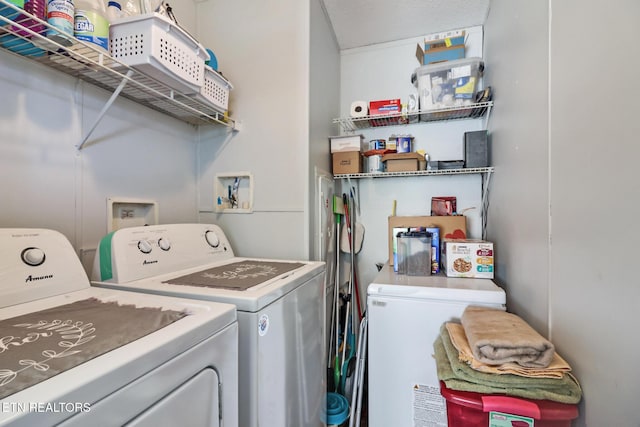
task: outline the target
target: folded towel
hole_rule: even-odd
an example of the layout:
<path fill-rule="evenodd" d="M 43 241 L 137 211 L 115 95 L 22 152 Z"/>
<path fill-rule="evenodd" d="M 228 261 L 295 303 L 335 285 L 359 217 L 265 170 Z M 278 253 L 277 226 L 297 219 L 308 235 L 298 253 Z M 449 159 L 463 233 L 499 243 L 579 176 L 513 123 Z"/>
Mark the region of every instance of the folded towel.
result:
<path fill-rule="evenodd" d="M 469 391 L 487 394 L 500 394 L 531 399 L 549 400 L 569 404 L 577 404 L 581 399 L 582 393 L 579 383 L 571 373 L 565 374 L 562 379 L 537 378 L 526 378 L 509 374 L 498 375 L 480 372 L 476 371 L 458 359 L 458 352 L 453 345 L 444 323 L 439 335 L 434 343 L 434 356 L 436 360 L 438 378 L 444 382 L 447 387 L 452 390 Z"/>
<path fill-rule="evenodd" d="M 488 365 L 477 360 L 473 355 L 462 325 L 457 323 L 447 322 L 446 327 L 453 345 L 459 353 L 459 360 L 466 363 L 475 370 L 482 372 L 496 374 L 511 374 L 531 378 L 563 378 L 564 374 L 571 371 L 570 365 L 561 357 L 555 352 L 552 360 L 548 367 L 544 368 L 531 368 L 523 367 L 515 363 L 510 362 L 499 365 Z"/>
<path fill-rule="evenodd" d="M 463 327 L 474 357 L 479 361 L 491 365 L 498 365 L 509 362 L 513 362 L 525 367 L 547 367 L 551 363 L 555 350 L 553 344 L 543 337 L 517 315 L 500 310 L 483 307 L 468 306 L 463 313 L 461 320 Z"/>

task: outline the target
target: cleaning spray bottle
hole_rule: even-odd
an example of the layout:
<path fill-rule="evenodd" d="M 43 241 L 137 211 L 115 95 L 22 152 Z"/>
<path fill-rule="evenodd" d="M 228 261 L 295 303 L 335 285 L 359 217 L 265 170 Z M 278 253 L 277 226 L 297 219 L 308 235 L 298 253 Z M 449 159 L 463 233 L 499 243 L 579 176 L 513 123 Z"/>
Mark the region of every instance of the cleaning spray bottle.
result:
<path fill-rule="evenodd" d="M 74 36 L 79 40 L 91 43 L 100 50 L 108 53 L 109 25 L 105 3 L 101 0 L 75 0 L 74 27 Z"/>
<path fill-rule="evenodd" d="M 75 6 L 73 0 L 47 0 L 47 21 L 50 26 L 47 30 L 47 37 L 65 46 L 69 46 L 73 44 L 74 26 L 74 14 Z"/>

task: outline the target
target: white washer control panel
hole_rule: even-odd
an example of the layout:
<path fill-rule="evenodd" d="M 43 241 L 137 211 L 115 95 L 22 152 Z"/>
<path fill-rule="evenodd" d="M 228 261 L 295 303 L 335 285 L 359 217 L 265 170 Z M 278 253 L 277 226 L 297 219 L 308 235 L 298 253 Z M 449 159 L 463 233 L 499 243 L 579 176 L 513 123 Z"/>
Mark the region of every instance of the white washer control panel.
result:
<path fill-rule="evenodd" d="M 87 288 L 89 287 L 89 282 L 86 274 L 73 247 L 65 236 L 55 230 L 24 228 L 0 228 L 0 307 L 4 307 Z"/>
<path fill-rule="evenodd" d="M 116 283 L 123 283 L 170 273 L 181 270 L 226 260 L 234 257 L 231 245 L 220 227 L 212 224 L 170 224 L 122 228 L 103 238 L 97 251 L 92 274 L 92 280 Z"/>

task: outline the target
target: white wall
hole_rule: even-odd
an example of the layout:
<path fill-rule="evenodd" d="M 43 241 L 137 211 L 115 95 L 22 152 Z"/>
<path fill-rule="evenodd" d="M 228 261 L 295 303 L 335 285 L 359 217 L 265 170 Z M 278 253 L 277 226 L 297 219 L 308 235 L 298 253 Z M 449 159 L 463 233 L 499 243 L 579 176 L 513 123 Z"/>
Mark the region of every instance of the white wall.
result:
<path fill-rule="evenodd" d="M 388 217 L 391 213 L 393 201 L 397 200 L 397 215 L 430 215 L 431 196 L 456 196 L 459 213 L 467 209 L 468 232 L 471 237 L 481 238 L 480 208 L 481 204 L 481 175 L 450 175 L 446 176 L 431 176 L 350 180 L 359 193 L 360 209 L 358 220 L 366 228 L 363 248 L 358 257 L 358 274 L 361 298 L 364 304 L 367 286 L 377 274 L 376 263 L 385 263 L 388 259 Z M 408 95 L 417 91 L 411 82 L 411 75 L 420 65 L 415 56 L 416 45 L 424 39 L 420 37 L 359 48 L 343 50 L 341 54 L 341 76 L 340 117 L 348 117 L 351 103 L 356 100 L 368 101 L 399 98 L 406 103 Z M 366 141 L 373 139 L 387 139 L 393 134 L 411 134 L 414 138 L 415 149 L 423 149 L 435 160 L 463 160 L 463 132 L 482 129 L 485 121 L 478 119 L 470 120 L 413 124 L 406 126 L 394 126 L 359 130 L 364 136 Z M 482 57 L 482 27 L 467 28 L 468 35 L 466 50 L 467 58 Z M 350 184 L 343 178 L 341 192 L 347 192 Z M 430 32 L 425 28 L 425 35 Z"/>
<path fill-rule="evenodd" d="M 551 338 L 560 354 L 568 360 L 584 390 L 578 426 L 637 426 L 637 397 L 640 393 L 640 373 L 635 356 L 640 349 L 636 328 L 639 295 L 637 275 L 628 266 L 635 265 L 635 214 L 639 207 L 637 179 L 634 174 L 640 149 L 635 141 L 640 127 L 635 117 L 638 88 L 634 85 L 639 59 L 631 53 L 637 50 L 633 29 L 640 14 L 640 4 L 631 0 L 617 2 L 615 7 L 603 6 L 600 2 L 554 1 L 542 4 L 522 1 L 493 0 L 486 27 L 486 61 L 497 72 L 490 78 L 496 89 L 495 119 L 491 127 L 494 157 L 498 159 L 491 199 L 489 232 L 498 243 L 497 253 L 508 256 L 496 270 L 507 285 L 508 307 Z"/>
<path fill-rule="evenodd" d="M 309 3 L 292 0 L 279 0 L 272 2 L 235 1 L 231 2 L 219 2 L 210 0 L 197 4 L 197 28 L 200 41 L 216 53 L 220 70 L 236 87 L 231 93 L 230 108 L 231 115 L 242 123 L 242 130 L 235 134 L 220 135 L 217 130 L 201 129 L 198 171 L 200 221 L 217 223 L 225 229 L 237 254 L 245 256 L 268 256 L 276 258 L 307 258 L 309 245 L 307 188 L 309 145 Z M 214 214 L 213 184 L 216 172 L 250 171 L 254 177 L 254 210 L 252 214 Z"/>
<path fill-rule="evenodd" d="M 333 184 L 331 173 L 331 167 L 328 136 L 337 132 L 331 120 L 339 115 L 340 78 L 340 55 L 331 24 L 323 8 L 321 0 L 311 0 L 311 29 L 310 48 L 309 129 L 309 185 L 307 194 L 310 195 L 309 206 L 310 212 L 309 219 L 310 241 L 309 253 L 314 260 L 325 260 L 326 250 L 320 250 L 320 246 L 326 249 L 329 244 L 330 234 L 325 229 L 332 230 L 333 216 L 328 214 L 326 223 L 321 223 L 322 217 L 319 213 L 321 208 L 326 208 L 331 214 L 332 208 L 320 204 L 320 192 L 317 188 L 319 176 L 323 176 L 330 180 L 327 185 Z M 326 191 L 327 198 L 333 196 Z"/>
<path fill-rule="evenodd" d="M 0 227 L 39 227 L 59 230 L 68 237 L 83 259 L 85 266 L 89 269 L 97 242 L 107 231 L 107 197 L 118 197 L 151 199 L 158 202 L 161 223 L 196 221 L 195 128 L 124 99 L 118 99 L 99 124 L 82 151 L 77 151 L 76 147 L 89 129 L 109 96 L 107 92 L 2 50 L 0 54 L 0 92 L 4 95 L 0 107 L 0 168 L 3 172 L 3 183 L 0 187 Z"/>

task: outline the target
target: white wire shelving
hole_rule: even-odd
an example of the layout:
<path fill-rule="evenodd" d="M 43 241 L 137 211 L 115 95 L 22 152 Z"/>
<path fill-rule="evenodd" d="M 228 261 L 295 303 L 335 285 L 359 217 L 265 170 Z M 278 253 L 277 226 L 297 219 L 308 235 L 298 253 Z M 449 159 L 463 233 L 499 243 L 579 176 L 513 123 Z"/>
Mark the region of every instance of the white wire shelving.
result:
<path fill-rule="evenodd" d="M 490 112 L 493 106 L 493 101 L 488 101 L 468 105 L 425 110 L 402 114 L 403 113 L 379 116 L 381 115 L 377 115 L 354 118 L 350 117 L 334 119 L 332 123 L 340 125 L 343 131 L 348 133 L 363 129 L 391 126 L 406 125 L 415 125 L 429 122 L 484 118 L 486 122 L 490 116 Z"/>
<path fill-rule="evenodd" d="M 236 121 L 209 104 L 184 94 L 121 62 L 88 43 L 69 37 L 62 41 L 64 45 L 45 36 L 47 29 L 54 29 L 46 22 L 4 0 L 0 0 L 0 49 L 41 64 L 87 82 L 112 93 L 96 121 L 82 141 L 77 145 L 78 149 L 82 147 L 106 111 L 119 95 L 144 106 L 193 125 L 217 125 L 236 130 Z"/>
<path fill-rule="evenodd" d="M 495 169 L 492 167 L 486 167 L 482 168 L 464 168 L 454 169 L 432 170 L 407 171 L 397 172 L 372 172 L 364 173 L 342 174 L 333 175 L 335 179 L 351 178 L 351 179 L 374 178 L 400 177 L 423 176 L 446 175 L 473 174 L 477 174 L 492 173 Z"/>
<path fill-rule="evenodd" d="M 493 105 L 493 101 L 488 101 L 462 106 L 452 107 L 419 111 L 406 114 L 396 114 L 384 116 L 368 116 L 360 118 L 338 118 L 333 120 L 333 124 L 339 124 L 344 132 L 351 133 L 363 129 L 404 125 L 411 126 L 423 123 L 458 120 L 479 119 L 484 119 L 484 129 L 488 128 L 488 122 Z M 450 175 L 462 175 L 479 174 L 481 178 L 481 218 L 482 238 L 486 238 L 486 229 L 489 199 L 490 180 L 494 171 L 494 167 L 485 167 L 481 168 L 469 168 L 426 170 L 394 172 L 375 172 L 344 174 L 334 174 L 334 180 L 344 180 L 348 182 L 348 186 L 351 187 L 350 179 L 367 179 L 409 177 L 422 177 Z"/>

